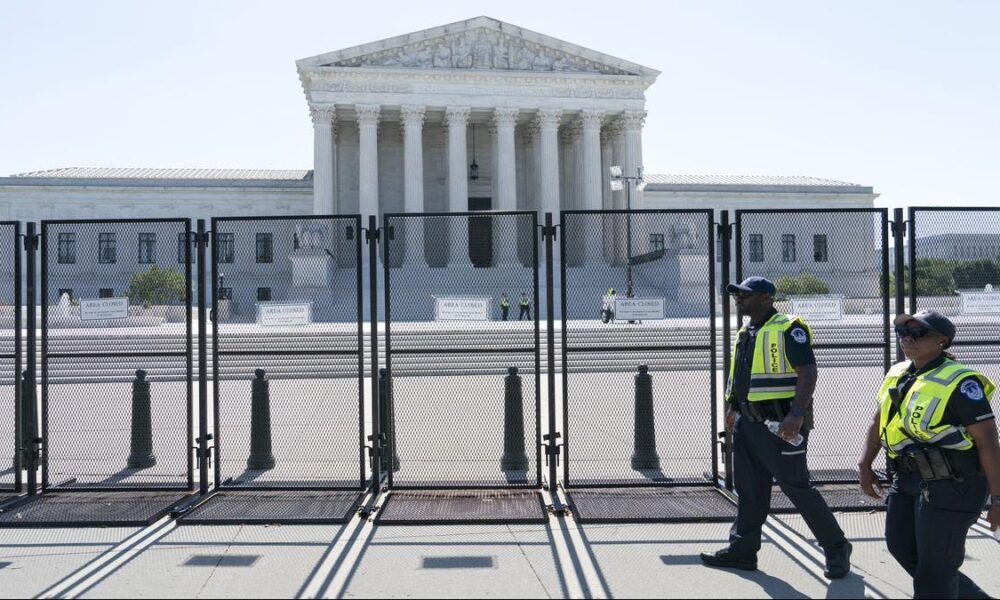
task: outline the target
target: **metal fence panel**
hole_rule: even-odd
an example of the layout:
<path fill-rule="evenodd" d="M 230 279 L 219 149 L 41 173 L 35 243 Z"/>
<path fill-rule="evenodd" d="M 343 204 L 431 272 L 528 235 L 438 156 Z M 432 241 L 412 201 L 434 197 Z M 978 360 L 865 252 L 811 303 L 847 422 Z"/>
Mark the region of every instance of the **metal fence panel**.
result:
<path fill-rule="evenodd" d="M 713 485 L 718 472 L 715 436 L 715 325 L 714 304 L 715 252 L 711 211 L 563 211 L 561 218 L 561 289 L 562 339 L 563 441 L 565 448 L 563 477 L 566 487 L 604 487 Z M 651 311 L 646 318 L 632 319 L 625 314 L 630 296 Z M 612 307 L 614 314 L 601 315 L 604 307 Z M 593 509 L 595 515 L 608 511 Z"/>
<path fill-rule="evenodd" d="M 383 430 L 386 435 L 385 458 L 390 486 L 397 488 L 508 488 L 541 486 L 540 425 L 539 421 L 540 379 L 538 256 L 537 235 L 526 252 L 525 234 L 537 231 L 537 215 L 533 211 L 435 214 L 386 214 L 382 226 L 385 312 L 385 368 L 381 388 L 388 408 Z M 499 301 L 504 293 L 511 303 L 505 319 Z M 519 305 L 523 296 L 531 307 L 522 315 Z"/>
<path fill-rule="evenodd" d="M 192 377 L 191 262 L 183 241 L 192 239 L 189 219 L 164 220 L 43 221 L 41 225 L 41 285 L 42 489 L 80 490 L 193 489 L 192 426 Z"/>
<path fill-rule="evenodd" d="M 736 211 L 736 282 L 750 276 L 764 276 L 774 281 L 778 289 L 775 306 L 779 312 L 800 313 L 813 331 L 813 345 L 820 374 L 813 405 L 815 428 L 810 435 L 809 467 L 814 483 L 847 483 L 857 481 L 856 463 L 864 442 L 864 434 L 875 409 L 876 395 L 891 358 L 892 347 L 888 322 L 890 299 L 888 209 L 800 210 Z"/>
<path fill-rule="evenodd" d="M 343 216 L 218 218 L 212 220 L 213 359 L 216 438 L 216 485 L 225 488 L 268 490 L 358 490 L 367 485 L 368 474 L 364 451 L 364 378 L 361 279 L 361 224 L 359 215 Z"/>
<path fill-rule="evenodd" d="M 21 286 L 21 265 L 22 249 L 20 235 L 20 224 L 16 222 L 0 222 L 0 457 L 0 461 L 8 461 L 9 468 L 0 469 L 0 493 L 19 492 L 22 486 L 21 475 L 21 454 L 18 450 L 21 418 L 21 400 L 19 382 L 21 370 L 21 313 L 22 309 Z"/>
<path fill-rule="evenodd" d="M 910 208 L 910 229 L 906 291 L 914 311 L 934 309 L 949 317 L 956 325 L 956 338 L 950 350 L 958 360 L 979 370 L 996 382 L 1000 380 L 1000 210 L 984 208 L 921 208 Z"/>

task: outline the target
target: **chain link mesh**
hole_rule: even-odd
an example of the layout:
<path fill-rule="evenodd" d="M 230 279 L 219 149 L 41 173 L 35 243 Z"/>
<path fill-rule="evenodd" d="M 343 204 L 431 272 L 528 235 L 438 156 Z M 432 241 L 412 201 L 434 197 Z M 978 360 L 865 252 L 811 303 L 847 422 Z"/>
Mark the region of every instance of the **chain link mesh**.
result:
<path fill-rule="evenodd" d="M 875 409 L 876 395 L 888 366 L 887 351 L 891 348 L 888 336 L 888 216 L 886 209 L 859 209 L 855 210 L 737 211 L 736 264 L 738 281 L 751 276 L 767 277 L 777 285 L 775 308 L 781 313 L 800 314 L 813 331 L 812 343 L 819 373 L 813 406 L 815 428 L 810 435 L 809 465 L 813 482 L 857 480 L 856 462 L 862 451 L 865 430 Z M 821 309 L 808 302 L 817 300 L 827 301 Z M 734 340 L 739 327 L 732 331 Z"/>
<path fill-rule="evenodd" d="M 363 384 L 359 265 L 361 249 L 360 217 L 356 216 L 213 219 L 214 341 L 216 412 L 217 483 L 225 487 L 264 489 L 360 489 L 368 477 L 362 453 L 364 425 L 362 419 Z"/>
<path fill-rule="evenodd" d="M 44 221 L 41 226 L 42 405 L 43 483 L 46 487 L 128 489 L 133 488 L 190 488 L 193 484 L 193 465 L 190 451 L 192 419 L 191 272 L 189 257 L 178 251 L 178 240 L 191 239 L 190 220 Z"/>
<path fill-rule="evenodd" d="M 537 242 L 526 255 L 519 232 L 537 231 L 536 213 L 465 214 L 385 215 L 383 226 L 384 286 L 386 309 L 386 364 L 389 378 L 388 401 L 391 411 L 386 451 L 399 466 L 389 477 L 393 487 L 539 487 L 541 482 L 539 453 L 539 375 Z M 500 301 L 505 294 L 510 304 L 505 320 Z M 520 396 L 514 391 L 519 381 Z M 522 312 L 522 297 L 527 304 Z"/>
<path fill-rule="evenodd" d="M 17 471 L 19 464 L 16 455 L 18 429 L 17 408 L 19 379 L 18 358 L 21 352 L 17 314 L 20 303 L 18 296 L 21 275 L 19 223 L 0 223 L 0 370 L 0 440 L 0 472 L 0 492 L 16 491 L 18 482 Z"/>
<path fill-rule="evenodd" d="M 979 370 L 995 382 L 1000 382 L 1000 209 L 961 209 L 915 208 L 911 210 L 911 253 L 907 253 L 910 269 L 905 283 L 907 295 L 915 300 L 913 311 L 936 309 L 956 324 L 956 338 L 950 350 L 959 361 Z"/>
<path fill-rule="evenodd" d="M 710 211 L 616 211 L 612 212 L 562 212 L 562 274 L 560 295 L 562 302 L 564 407 L 566 456 L 563 479 L 571 487 L 707 483 L 713 474 L 714 425 L 712 421 L 713 375 L 713 299 L 714 253 Z M 629 297 L 650 302 L 646 319 L 630 319 L 625 312 Z M 649 375 L 639 374 L 647 366 Z"/>

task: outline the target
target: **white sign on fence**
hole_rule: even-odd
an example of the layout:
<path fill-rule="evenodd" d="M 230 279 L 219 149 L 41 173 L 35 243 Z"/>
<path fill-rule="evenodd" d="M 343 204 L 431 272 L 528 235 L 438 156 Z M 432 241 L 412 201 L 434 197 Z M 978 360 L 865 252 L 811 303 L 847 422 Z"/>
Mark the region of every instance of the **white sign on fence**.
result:
<path fill-rule="evenodd" d="M 791 314 L 801 317 L 807 322 L 829 320 L 840 321 L 843 317 L 843 296 L 829 295 L 827 296 L 791 297 Z"/>
<path fill-rule="evenodd" d="M 435 306 L 434 317 L 436 321 L 486 321 L 490 320 L 491 299 L 487 297 L 435 297 Z"/>
<path fill-rule="evenodd" d="M 265 303 L 258 303 L 257 324 L 261 326 L 302 326 L 311 324 L 311 303 L 297 304 Z"/>
<path fill-rule="evenodd" d="M 617 298 L 615 302 L 615 320 L 622 321 L 657 320 L 661 320 L 665 319 L 665 299 L 661 298 Z"/>
<path fill-rule="evenodd" d="M 961 310 L 960 314 L 965 315 L 1000 314 L 1000 292 L 983 291 L 979 292 L 968 292 L 960 291 L 961 301 Z"/>
<path fill-rule="evenodd" d="M 92 321 L 114 319 L 123 319 L 128 317 L 129 307 L 129 299 L 126 297 L 118 298 L 86 299 L 80 301 L 80 317 L 81 321 Z"/>

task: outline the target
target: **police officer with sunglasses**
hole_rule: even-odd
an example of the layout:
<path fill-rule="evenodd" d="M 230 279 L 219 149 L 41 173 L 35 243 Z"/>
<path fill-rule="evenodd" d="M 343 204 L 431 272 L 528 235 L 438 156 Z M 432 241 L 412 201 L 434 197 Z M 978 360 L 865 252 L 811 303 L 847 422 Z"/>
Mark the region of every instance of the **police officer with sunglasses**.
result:
<path fill-rule="evenodd" d="M 956 326 L 940 313 L 930 310 L 896 316 L 894 326 L 907 359 L 889 369 L 879 393 L 879 404 L 867 434 L 864 453 L 859 464 L 861 490 L 867 495 L 880 500 L 883 490 L 871 467 L 881 448 L 885 448 L 892 485 L 887 494 L 886 537 L 889 552 L 913 578 L 914 598 L 985 598 L 989 596 L 959 570 L 965 558 L 965 539 L 986 505 L 992 530 L 1000 528 L 1000 443 L 990 402 L 995 386 L 988 377 L 959 362 L 946 350 L 955 339 Z"/>

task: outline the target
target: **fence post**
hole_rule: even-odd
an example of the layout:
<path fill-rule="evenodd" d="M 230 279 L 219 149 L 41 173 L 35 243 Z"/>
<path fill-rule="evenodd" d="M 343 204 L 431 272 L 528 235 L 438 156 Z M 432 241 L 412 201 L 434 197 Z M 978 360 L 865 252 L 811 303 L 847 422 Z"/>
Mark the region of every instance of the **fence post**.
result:
<path fill-rule="evenodd" d="M 396 472 L 400 470 L 400 461 L 397 453 L 395 423 L 395 413 L 392 398 L 392 392 L 386 368 L 379 368 L 379 403 L 380 427 L 387 446 L 383 446 L 383 451 L 381 466 L 382 470 Z"/>
<path fill-rule="evenodd" d="M 501 461 L 501 470 L 506 471 L 526 471 L 528 467 L 528 460 L 525 450 L 525 443 L 523 409 L 522 382 L 517 367 L 508 367 L 508 374 L 504 380 L 504 451 Z"/>
<path fill-rule="evenodd" d="M 145 469 L 155 466 L 156 458 L 153 452 L 150 382 L 145 379 L 147 374 L 145 370 L 139 369 L 135 371 L 136 377 L 132 384 L 132 410 L 130 454 L 127 463 L 128 469 Z"/>
<path fill-rule="evenodd" d="M 247 469 L 252 470 L 270 470 L 276 465 L 272 452 L 270 413 L 269 383 L 265 378 L 265 370 L 256 368 L 254 378 L 252 382 L 251 421 L 251 452 L 247 462 Z"/>

